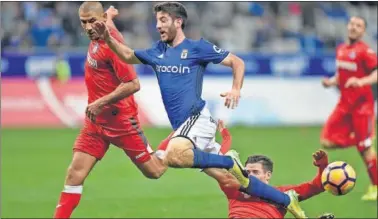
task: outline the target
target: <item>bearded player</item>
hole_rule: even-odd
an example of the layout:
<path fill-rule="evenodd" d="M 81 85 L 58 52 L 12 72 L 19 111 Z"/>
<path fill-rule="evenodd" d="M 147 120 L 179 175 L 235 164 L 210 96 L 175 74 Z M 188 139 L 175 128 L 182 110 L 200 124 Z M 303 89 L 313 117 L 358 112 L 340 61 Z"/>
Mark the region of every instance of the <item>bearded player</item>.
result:
<path fill-rule="evenodd" d="M 239 190 L 240 184 L 238 181 L 229 177 L 227 186 L 220 183 L 220 187 L 228 199 L 229 211 L 229 218 L 284 218 L 287 210 L 282 206 L 277 204 L 255 196 L 251 196 L 244 193 Z M 294 191 L 299 194 L 299 201 L 304 201 L 325 191 L 321 182 L 321 174 L 328 164 L 328 157 L 325 151 L 319 150 L 313 154 L 313 164 L 318 167 L 317 175 L 311 181 L 296 185 L 277 186 L 276 188 L 281 191 Z M 273 173 L 273 161 L 266 156 L 262 155 L 254 155 L 249 156 L 245 164 L 246 169 L 249 175 L 259 179 L 259 183 L 254 183 L 254 189 L 258 190 L 262 190 L 261 186 L 269 183 Z M 232 145 L 232 139 L 230 133 L 224 125 L 222 121 L 220 121 L 218 129 L 223 139 L 221 147 L 221 152 L 226 153 Z M 227 174 L 223 170 L 219 169 L 210 168 L 203 170 L 209 175 L 218 180 L 226 181 Z M 324 214 L 318 218 L 334 218 L 333 214 Z"/>
<path fill-rule="evenodd" d="M 347 148 L 352 146 L 356 146 L 366 165 L 372 185 L 370 185 L 368 191 L 362 198 L 364 200 L 377 200 L 377 156 L 373 146 L 375 124 L 374 105 L 374 96 L 370 85 L 377 83 L 377 55 L 367 44 L 362 41 L 362 38 L 365 33 L 367 23 L 365 19 L 358 16 L 350 17 L 347 27 L 348 31 L 348 41 L 338 46 L 336 50 L 336 63 L 337 71 L 334 77 L 323 79 L 322 84 L 326 87 L 338 86 L 341 92 L 341 95 L 338 104 L 328 119 L 322 131 L 321 140 L 323 147 L 328 149 L 335 148 Z"/>
<path fill-rule="evenodd" d="M 169 166 L 184 168 L 218 167 L 224 168 L 225 164 L 236 171 L 242 171 L 236 160 L 228 156 L 213 155 L 203 152 L 199 158 L 202 166 L 196 166 L 193 160 L 185 163 L 180 162 L 181 154 L 163 163 L 155 155 L 151 156 L 152 151 L 139 125 L 137 109 L 133 94 L 141 88 L 133 67 L 121 61 L 109 48 L 104 41 L 100 40 L 97 32 L 93 30 L 92 24 L 97 21 L 103 21 L 108 23 L 110 35 L 118 42 L 123 42 L 122 36 L 116 29 L 111 20 L 106 19 L 107 15 L 103 10 L 101 3 L 97 2 L 84 2 L 79 9 L 79 14 L 82 26 L 91 40 L 88 51 L 85 66 L 85 81 L 88 92 L 88 105 L 86 111 L 87 116 L 84 126 L 76 140 L 74 147 L 73 159 L 68 169 L 64 188 L 53 218 L 69 218 L 80 201 L 84 181 L 98 160 L 102 159 L 111 143 L 122 149 L 146 177 L 156 179 L 160 177 Z M 296 207 L 295 198 L 289 197 L 290 206 Z"/>
<path fill-rule="evenodd" d="M 161 36 L 161 40 L 154 44 L 151 49 L 135 51 L 112 37 L 104 21 L 94 22 L 94 29 L 116 54 L 125 62 L 129 64 L 146 64 L 152 66 L 156 73 L 167 114 L 174 132 L 169 141 L 166 153 L 162 161 L 170 166 L 193 167 L 204 169 L 212 166 L 226 169 L 236 177 L 248 194 L 254 194 L 261 197 L 267 197 L 274 202 L 284 204 L 296 217 L 301 217 L 301 210 L 292 193 L 284 194 L 266 185 L 261 187 L 268 188 L 269 192 L 263 193 L 252 189 L 253 181 L 244 174 L 236 153 L 229 153 L 233 159 L 226 156 L 221 156 L 204 152 L 217 150 L 213 145 L 217 125 L 206 106 L 205 101 L 201 98 L 204 70 L 209 63 L 221 64 L 232 68 L 234 77 L 231 91 L 220 94 L 226 98 L 225 105 L 229 108 L 237 107 L 244 77 L 244 62 L 238 57 L 226 51 L 203 39 L 197 41 L 185 38 L 184 30 L 187 18 L 186 8 L 181 4 L 176 2 L 164 2 L 154 6 L 154 11 L 157 21 L 157 29 Z"/>
<path fill-rule="evenodd" d="M 162 164 L 155 156 L 151 156 L 152 151 L 139 125 L 137 109 L 137 105 L 132 95 L 140 89 L 140 85 L 135 72 L 133 66 L 122 62 L 108 47 L 105 42 L 100 40 L 97 34 L 92 28 L 93 21 L 102 20 L 106 21 L 106 15 L 101 4 L 97 2 L 85 2 L 80 6 L 79 13 L 81 23 L 88 36 L 91 40 L 88 50 L 85 66 L 85 81 L 88 93 L 88 105 L 86 111 L 87 116 L 84 126 L 76 140 L 74 147 L 73 159 L 68 169 L 64 188 L 55 212 L 54 218 L 68 218 L 80 201 L 84 181 L 95 164 L 105 155 L 110 143 L 114 144 L 123 150 L 146 177 L 154 179 L 159 178 L 166 170 L 168 166 Z M 110 27 L 110 33 L 117 41 L 124 42 L 121 35 L 114 27 L 110 19 L 108 23 Z M 232 164 L 233 160 L 229 157 L 227 157 Z"/>
<path fill-rule="evenodd" d="M 244 193 L 243 189 L 240 189 L 241 185 L 234 177 L 225 170 L 212 168 L 204 169 L 205 173 L 217 180 L 222 190 L 228 199 L 229 207 L 229 218 L 284 218 L 287 210 L 283 205 L 270 201 L 266 199 Z M 280 191 L 299 194 L 299 201 L 303 201 L 314 196 L 319 194 L 324 191 L 321 182 L 321 174 L 328 164 L 328 158 L 326 152 L 319 150 L 313 154 L 314 165 L 318 167 L 318 172 L 315 178 L 311 181 L 303 183 L 299 185 L 281 186 L 275 187 Z M 273 162 L 267 157 L 263 155 L 254 155 L 249 157 L 246 163 L 246 169 L 253 184 L 253 189 L 264 193 L 268 193 L 270 188 L 264 186 L 268 185 L 273 172 Z M 218 130 L 221 135 L 222 140 L 219 153 L 226 154 L 231 147 L 232 141 L 231 135 L 221 119 L 218 124 Z M 160 159 L 164 156 L 166 148 L 166 144 L 160 144 L 160 145 L 157 151 Z M 334 218 L 333 214 L 323 214 L 318 218 L 326 219 L 330 219 Z M 303 211 L 301 217 L 295 216 L 297 218 L 307 218 Z"/>
<path fill-rule="evenodd" d="M 286 213 L 286 209 L 279 205 L 255 196 L 251 196 L 232 188 L 221 185 L 221 188 L 228 200 L 229 208 L 229 218 L 284 218 Z M 297 185 L 277 186 L 276 188 L 281 191 L 285 191 L 294 190 L 299 196 L 299 201 L 304 201 L 323 192 L 324 190 L 321 183 L 321 175 L 328 163 L 327 154 L 323 151 L 319 150 L 313 154 L 314 165 L 318 167 L 318 172 L 313 180 Z M 261 155 L 253 155 L 247 158 L 245 165 L 250 176 L 255 176 L 263 183 L 268 185 L 273 173 L 273 162 L 267 156 Z M 215 174 L 222 174 L 220 170 L 209 169 L 207 173 L 215 178 Z M 257 185 L 254 189 L 260 189 Z M 235 180 L 236 185 L 239 183 Z"/>

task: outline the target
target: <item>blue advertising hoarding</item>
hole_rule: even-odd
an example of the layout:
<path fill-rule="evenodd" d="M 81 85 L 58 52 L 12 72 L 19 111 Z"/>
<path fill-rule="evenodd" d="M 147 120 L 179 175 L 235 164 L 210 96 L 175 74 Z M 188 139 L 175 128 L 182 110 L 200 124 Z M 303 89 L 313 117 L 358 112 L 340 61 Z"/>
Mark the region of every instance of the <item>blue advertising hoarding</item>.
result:
<path fill-rule="evenodd" d="M 246 76 L 271 76 L 288 77 L 311 76 L 330 76 L 334 74 L 335 70 L 335 58 L 334 54 L 321 54 L 311 55 L 299 53 L 297 54 L 263 54 L 251 53 L 249 54 L 239 54 L 241 58 L 245 61 L 246 67 Z M 55 63 L 57 59 L 64 59 L 68 62 L 73 77 L 83 76 L 84 72 L 84 65 L 86 58 L 86 53 L 68 53 L 60 54 L 45 52 L 32 53 L 8 52 L 1 53 L 1 69 L 2 77 L 31 77 L 43 74 L 51 74 L 55 67 Z M 207 68 L 205 74 L 215 76 L 224 76 L 231 75 L 231 70 L 225 66 L 209 64 Z M 155 75 L 150 66 L 136 65 L 136 70 L 141 76 Z"/>

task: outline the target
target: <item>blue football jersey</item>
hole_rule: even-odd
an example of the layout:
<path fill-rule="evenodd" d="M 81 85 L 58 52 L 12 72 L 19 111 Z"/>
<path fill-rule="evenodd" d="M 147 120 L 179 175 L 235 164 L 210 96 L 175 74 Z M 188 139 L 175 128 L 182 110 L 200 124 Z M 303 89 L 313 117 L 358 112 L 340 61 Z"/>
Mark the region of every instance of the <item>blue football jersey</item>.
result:
<path fill-rule="evenodd" d="M 145 50 L 139 50 L 135 51 L 135 56 L 144 64 L 152 66 L 156 74 L 165 108 L 172 127 L 175 130 L 191 116 L 200 112 L 205 107 L 205 101 L 201 98 L 202 94 L 203 74 L 208 63 L 212 63 L 217 64 L 223 61 L 227 56 L 229 52 L 219 48 L 213 44 L 203 39 L 197 40 L 186 39 L 181 43 L 175 47 L 171 47 L 166 43 L 159 41 L 153 44 L 152 48 Z"/>

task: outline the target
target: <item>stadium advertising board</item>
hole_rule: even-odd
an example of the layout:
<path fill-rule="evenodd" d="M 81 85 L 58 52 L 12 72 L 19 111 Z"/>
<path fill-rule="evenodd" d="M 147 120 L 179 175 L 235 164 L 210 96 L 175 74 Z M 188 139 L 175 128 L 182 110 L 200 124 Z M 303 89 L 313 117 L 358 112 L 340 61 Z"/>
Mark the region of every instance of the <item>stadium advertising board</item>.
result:
<path fill-rule="evenodd" d="M 335 59 L 334 54 L 324 54 L 308 55 L 299 53 L 297 54 L 257 54 L 252 53 L 248 54 L 240 54 L 246 65 L 246 76 L 270 76 L 268 75 L 289 77 L 308 76 L 333 75 L 335 70 Z M 48 75 L 55 71 L 55 66 L 58 59 L 66 60 L 69 65 L 73 77 L 78 76 L 83 76 L 84 68 L 86 57 L 86 53 L 72 53 L 58 54 L 46 52 L 32 53 L 8 52 L 2 52 L 1 67 L 2 77 L 12 77 L 17 76 L 25 77 L 25 76 L 34 78 L 39 75 Z M 225 66 L 211 64 L 207 67 L 205 75 L 226 76 L 231 74 L 231 70 Z M 136 65 L 136 69 L 139 75 L 143 76 L 154 75 L 152 69 L 148 66 L 140 65 Z"/>
<path fill-rule="evenodd" d="M 203 96 L 207 101 L 208 107 L 215 117 L 224 119 L 228 124 L 257 125 L 275 125 L 320 124 L 324 122 L 338 100 L 338 92 L 334 89 L 324 90 L 319 82 L 319 78 L 293 79 L 259 78 L 246 78 L 242 92 L 242 97 L 238 108 L 232 111 L 224 107 L 223 99 L 219 97 L 220 92 L 228 90 L 232 78 L 224 78 L 206 77 L 204 83 Z M 2 82 L 2 105 L 1 110 L 3 127 L 18 126 L 37 126 L 46 127 L 63 126 L 74 127 L 82 124 L 87 103 L 85 86 L 82 78 L 77 78 L 63 84 L 59 82 L 46 79 L 33 80 L 9 78 L 4 78 Z M 140 77 L 142 89 L 137 93 L 136 98 L 139 105 L 141 118 L 143 125 L 169 126 L 169 122 L 162 103 L 159 88 L 155 77 Z"/>

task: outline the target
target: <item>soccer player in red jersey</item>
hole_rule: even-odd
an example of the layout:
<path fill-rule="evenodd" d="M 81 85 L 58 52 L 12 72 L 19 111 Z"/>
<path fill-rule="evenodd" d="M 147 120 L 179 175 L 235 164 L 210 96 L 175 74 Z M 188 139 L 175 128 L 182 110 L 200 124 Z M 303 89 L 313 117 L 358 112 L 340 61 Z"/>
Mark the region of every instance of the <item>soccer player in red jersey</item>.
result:
<path fill-rule="evenodd" d="M 280 206 L 257 197 L 251 196 L 234 189 L 221 186 L 221 188 L 228 200 L 229 206 L 229 218 L 284 218 L 286 213 L 286 209 Z M 299 185 L 276 186 L 277 189 L 283 192 L 290 190 L 294 190 L 299 196 L 299 201 L 303 201 L 316 195 L 324 191 L 321 182 L 321 174 L 325 167 L 327 166 L 328 162 L 327 154 L 323 151 L 319 150 L 313 154 L 314 165 L 318 167 L 318 173 L 312 181 L 306 182 Z M 245 166 L 249 174 L 257 177 L 263 182 L 268 184 L 273 172 L 273 163 L 267 156 L 261 155 L 255 155 L 248 157 Z"/>
<path fill-rule="evenodd" d="M 207 168 L 202 171 L 211 177 L 217 180 L 222 190 L 228 199 L 229 205 L 229 218 L 283 218 L 287 212 L 287 209 L 280 205 L 269 200 L 263 199 L 256 196 L 252 196 L 240 191 L 242 186 L 233 176 L 224 169 Z M 324 191 L 324 190 L 321 184 L 321 173 L 328 164 L 327 154 L 323 151 L 320 150 L 313 154 L 314 160 L 314 165 L 319 167 L 317 176 L 312 181 L 297 185 L 282 186 L 276 187 L 279 191 L 297 193 L 296 195 L 299 195 L 299 201 L 302 201 L 320 193 Z M 262 190 L 263 193 L 266 192 L 261 186 L 263 184 L 268 184 L 273 171 L 273 164 L 271 160 L 265 156 L 259 155 L 255 156 L 250 156 L 246 163 L 246 169 L 249 175 L 255 177 L 261 181 L 261 184 L 255 184 L 255 190 Z M 219 120 L 217 129 L 221 135 L 222 139 L 219 154 L 226 154 L 230 150 L 232 142 L 232 136 L 222 120 Z M 156 152 L 161 160 L 163 157 L 168 144 L 161 143 Z M 335 217 L 331 214 L 324 214 L 318 218 L 325 219 L 331 219 Z M 304 212 L 302 212 L 304 217 L 299 217 L 295 216 L 295 218 L 306 218 Z M 163 141 L 169 141 L 169 135 L 168 138 Z"/>
<path fill-rule="evenodd" d="M 79 15 L 82 26 L 91 40 L 87 54 L 87 61 L 85 65 L 85 81 L 88 93 L 88 105 L 86 109 L 86 119 L 83 127 L 75 142 L 74 147 L 73 159 L 68 169 L 64 187 L 53 218 L 69 218 L 81 199 L 84 181 L 94 166 L 105 154 L 110 144 L 115 145 L 123 150 L 146 177 L 156 179 L 163 175 L 168 167 L 187 168 L 200 168 L 189 162 L 182 162 L 182 157 L 186 154 L 179 154 L 179 157 L 174 157 L 166 163 L 161 161 L 152 151 L 139 125 L 137 105 L 132 95 L 140 89 L 139 81 L 132 66 L 123 62 L 111 50 L 92 27 L 93 23 L 97 21 L 105 22 L 112 38 L 123 44 L 123 37 L 116 29 L 111 19 L 107 19 L 101 3 L 97 2 L 84 2 L 79 9 Z M 202 166 L 222 168 L 226 165 L 243 171 L 235 159 L 229 156 L 223 156 L 202 152 L 200 157 Z M 279 191 L 270 191 L 267 197 L 273 197 L 290 207 L 296 211 L 300 210 L 295 196 L 285 195 Z M 168 144 L 169 140 L 162 143 Z"/>
<path fill-rule="evenodd" d="M 371 87 L 372 84 L 377 83 L 377 55 L 368 45 L 361 40 L 366 30 L 366 20 L 358 16 L 350 17 L 347 27 L 348 31 L 348 41 L 338 46 L 336 50 L 336 63 L 337 71 L 334 77 L 323 79 L 322 84 L 326 87 L 338 86 L 341 92 L 341 95 L 338 104 L 326 122 L 321 135 L 321 143 L 324 148 L 347 148 L 352 146 L 356 146 L 366 165 L 372 185 L 370 185 L 368 191 L 362 198 L 364 200 L 377 200 L 377 156 L 373 146 L 375 124 L 374 105 L 374 96 Z"/>
<path fill-rule="evenodd" d="M 230 177 L 227 186 L 220 184 L 222 190 L 228 199 L 229 209 L 229 218 L 284 218 L 287 211 L 281 206 L 254 196 L 251 196 L 239 191 L 240 183 Z M 321 181 L 321 174 L 328 164 L 328 157 L 325 151 L 319 150 L 313 154 L 313 164 L 318 167 L 318 172 L 314 179 L 308 182 L 303 183 L 299 185 L 276 186 L 277 189 L 284 192 L 286 191 L 293 190 L 299 194 L 299 200 L 303 201 L 321 193 L 324 191 Z M 261 181 L 268 184 L 273 172 L 273 162 L 267 156 L 261 155 L 253 155 L 248 158 L 245 164 L 248 174 L 256 177 Z M 232 140 L 230 133 L 220 120 L 218 128 L 223 139 L 220 152 L 225 153 L 231 148 Z M 216 179 L 226 181 L 227 174 L 223 174 L 224 170 L 218 169 L 211 168 L 203 170 L 209 175 Z M 333 218 L 333 214 L 325 214 L 319 217 L 322 218 Z"/>
<path fill-rule="evenodd" d="M 82 26 L 86 32 L 91 41 L 87 53 L 87 60 L 85 64 L 85 82 L 88 93 L 88 105 L 86 109 L 86 119 L 83 127 L 75 142 L 73 152 L 73 158 L 67 172 L 64 189 L 61 194 L 60 199 L 55 211 L 54 218 L 69 218 L 75 208 L 79 203 L 83 188 L 83 184 L 86 178 L 98 160 L 102 159 L 109 147 L 111 143 L 122 149 L 130 158 L 146 177 L 151 178 L 156 178 L 162 174 L 166 168 L 162 165 L 158 159 L 152 159 L 150 154 L 152 151 L 139 125 L 137 105 L 132 95 L 140 89 L 140 85 L 133 66 L 120 61 L 118 57 L 109 49 L 105 42 L 98 40 L 98 35 L 92 28 L 91 24 L 97 20 L 106 20 L 106 15 L 101 4 L 97 2 L 84 2 L 79 9 L 79 14 Z M 111 19 L 107 19 L 107 24 L 111 31 L 111 35 L 116 39 L 123 43 L 122 35 L 116 30 Z"/>

